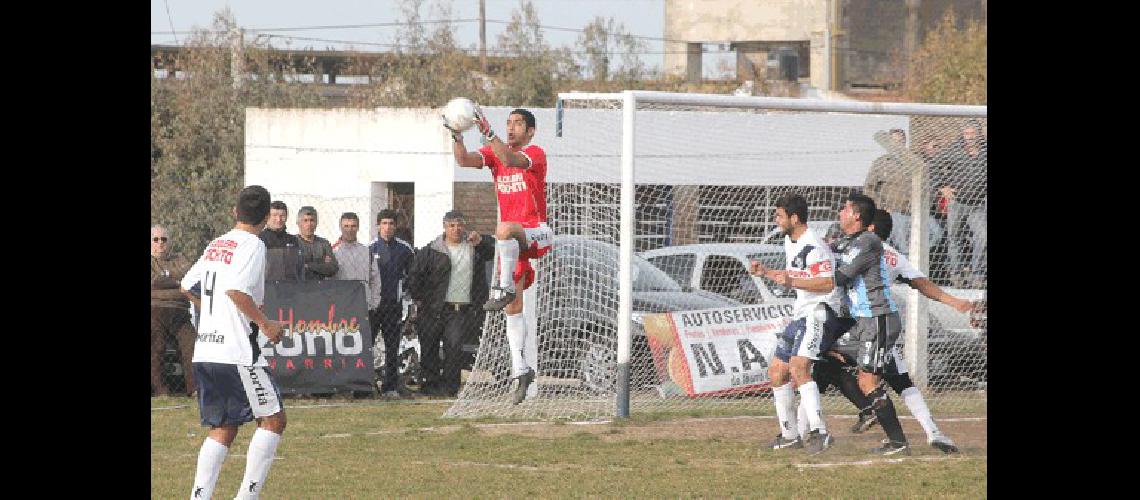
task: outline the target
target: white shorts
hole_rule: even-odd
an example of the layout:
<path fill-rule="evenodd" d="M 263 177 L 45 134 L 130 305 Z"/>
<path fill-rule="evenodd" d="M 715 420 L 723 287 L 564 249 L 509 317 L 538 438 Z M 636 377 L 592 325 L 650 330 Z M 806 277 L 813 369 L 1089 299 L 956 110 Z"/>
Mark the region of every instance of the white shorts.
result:
<path fill-rule="evenodd" d="M 523 227 L 525 234 L 527 243 L 526 247 L 520 254 L 520 258 L 540 258 L 548 252 L 552 245 L 553 235 L 552 231 L 545 222 L 540 222 L 536 223 L 520 223 Z"/>

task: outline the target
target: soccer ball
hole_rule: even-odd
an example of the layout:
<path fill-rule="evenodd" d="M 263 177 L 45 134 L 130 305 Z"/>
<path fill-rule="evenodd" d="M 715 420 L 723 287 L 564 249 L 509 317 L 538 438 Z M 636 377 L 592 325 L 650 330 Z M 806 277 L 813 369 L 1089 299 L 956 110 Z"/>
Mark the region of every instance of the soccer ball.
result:
<path fill-rule="evenodd" d="M 446 104 L 443 114 L 448 126 L 457 131 L 461 132 L 468 129 L 474 124 L 475 114 L 475 104 L 469 99 L 462 97 L 458 97 L 451 100 Z"/>

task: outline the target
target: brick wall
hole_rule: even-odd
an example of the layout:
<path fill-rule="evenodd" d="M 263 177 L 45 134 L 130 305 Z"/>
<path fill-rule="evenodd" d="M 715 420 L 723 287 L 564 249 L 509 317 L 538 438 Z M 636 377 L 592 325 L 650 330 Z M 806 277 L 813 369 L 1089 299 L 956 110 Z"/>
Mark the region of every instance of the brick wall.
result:
<path fill-rule="evenodd" d="M 498 221 L 497 199 L 492 182 L 455 182 L 454 187 L 454 194 L 453 207 L 465 215 L 468 229 L 477 231 L 482 234 L 493 234 Z"/>

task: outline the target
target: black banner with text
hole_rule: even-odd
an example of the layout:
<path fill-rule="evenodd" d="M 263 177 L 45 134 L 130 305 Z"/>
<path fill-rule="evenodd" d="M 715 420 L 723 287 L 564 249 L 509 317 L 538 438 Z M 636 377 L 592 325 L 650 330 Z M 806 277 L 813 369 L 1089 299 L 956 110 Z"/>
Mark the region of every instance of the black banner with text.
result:
<path fill-rule="evenodd" d="M 344 393 L 350 391 L 374 391 L 372 346 L 367 333 L 370 329 L 364 284 L 358 281 L 338 280 L 323 280 L 300 282 L 272 282 L 266 284 L 264 312 L 269 319 L 286 322 L 285 333 L 278 344 L 262 348 L 270 368 L 282 394 Z"/>

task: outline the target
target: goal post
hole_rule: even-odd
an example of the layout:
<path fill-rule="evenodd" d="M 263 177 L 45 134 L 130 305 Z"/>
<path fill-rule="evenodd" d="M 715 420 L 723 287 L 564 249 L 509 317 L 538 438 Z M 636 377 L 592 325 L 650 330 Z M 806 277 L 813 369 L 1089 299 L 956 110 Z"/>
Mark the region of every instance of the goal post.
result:
<path fill-rule="evenodd" d="M 448 417 L 625 418 L 633 412 L 728 408 L 749 413 L 771 403 L 766 368 L 773 352 L 777 313 L 790 310 L 795 292 L 740 273 L 750 258 L 781 269 L 784 265 L 782 241 L 774 229 L 774 202 L 782 195 L 797 192 L 809 201 L 809 226 L 823 238 L 847 194 L 862 192 L 891 212 L 895 227 L 888 241 L 918 269 L 944 290 L 968 300 L 984 300 L 986 286 L 986 168 L 963 138 L 967 128 L 984 143 L 986 107 L 628 91 L 617 93 L 560 93 L 555 109 L 554 143 L 542 145 L 558 180 L 548 179 L 547 208 L 556 243 L 550 254 L 537 262 L 538 395 L 516 406 L 508 403 L 498 384 L 467 384 Z M 908 371 L 936 412 L 985 410 L 986 359 L 985 330 L 974 313 L 961 314 L 902 285 L 891 286 L 904 323 L 903 353 Z M 502 374 L 505 364 L 501 318 L 489 314 L 472 374 Z M 824 401 L 825 411 L 851 413 L 850 405 L 831 389 Z M 741 331 L 765 332 L 748 339 Z M 923 149 L 939 142 L 941 151 Z"/>

